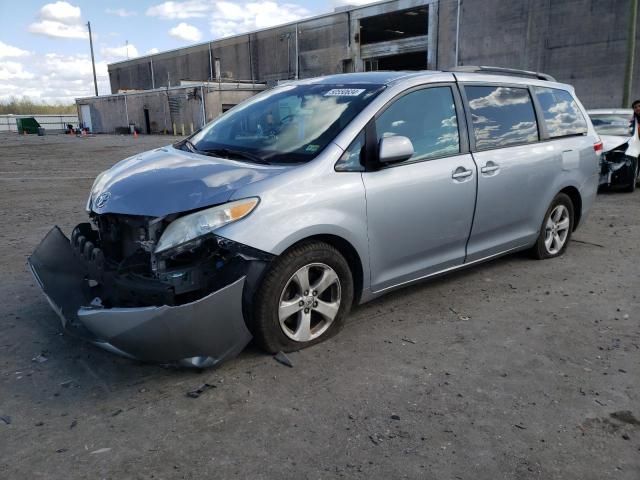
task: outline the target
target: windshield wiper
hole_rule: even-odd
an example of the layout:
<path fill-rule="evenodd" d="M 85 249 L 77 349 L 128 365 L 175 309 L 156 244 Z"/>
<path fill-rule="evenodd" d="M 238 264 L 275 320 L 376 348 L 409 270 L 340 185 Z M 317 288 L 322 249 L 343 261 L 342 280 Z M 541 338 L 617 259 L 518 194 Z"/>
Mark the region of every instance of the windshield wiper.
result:
<path fill-rule="evenodd" d="M 201 150 L 197 150 L 197 152 L 212 156 L 221 156 L 229 159 L 232 157 L 248 160 L 254 163 L 269 165 L 270 163 L 258 156 L 244 151 L 228 149 L 229 148 L 214 148 L 216 149 Z"/>
<path fill-rule="evenodd" d="M 189 139 L 186 139 L 181 141 L 173 145 L 181 149 L 186 146 L 186 150 L 187 150 L 193 153 L 200 153 L 198 149 L 195 146 Z"/>

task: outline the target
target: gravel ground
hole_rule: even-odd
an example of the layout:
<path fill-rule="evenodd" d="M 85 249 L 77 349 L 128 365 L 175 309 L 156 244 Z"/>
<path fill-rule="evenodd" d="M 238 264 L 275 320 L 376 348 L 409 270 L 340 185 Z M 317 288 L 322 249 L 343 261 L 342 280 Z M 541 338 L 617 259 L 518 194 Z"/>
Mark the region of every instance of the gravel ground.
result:
<path fill-rule="evenodd" d="M 392 294 L 356 309 L 337 338 L 290 356 L 294 367 L 290 369 L 252 347 L 218 369 L 199 372 L 136 363 L 109 354 L 61 333 L 57 319 L 26 268 L 26 258 L 54 223 L 67 232 L 85 218 L 84 205 L 93 176 L 123 157 L 173 141 L 171 137 L 88 136 L 0 136 L 0 369 L 0 470 L 2 478 L 188 478 L 265 478 L 578 479 L 640 479 L 640 325 L 638 321 L 640 249 L 640 192 L 601 194 L 587 222 L 577 233 L 565 256 L 555 260 L 533 261 L 520 253 Z M 205 382 L 214 386 L 193 399 L 185 394 Z"/>

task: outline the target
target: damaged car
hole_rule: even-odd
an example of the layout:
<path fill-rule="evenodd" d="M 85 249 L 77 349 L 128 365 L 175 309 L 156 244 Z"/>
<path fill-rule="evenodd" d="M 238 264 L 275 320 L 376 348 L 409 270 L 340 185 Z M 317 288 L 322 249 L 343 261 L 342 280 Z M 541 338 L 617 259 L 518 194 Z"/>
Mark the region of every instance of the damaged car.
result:
<path fill-rule="evenodd" d="M 598 134 L 599 133 L 604 146 L 601 161 L 601 168 L 600 185 L 605 188 L 613 187 L 628 192 L 633 192 L 640 183 L 640 140 L 638 132 L 632 132 L 633 109 L 597 109 L 587 111 Z"/>
<path fill-rule="evenodd" d="M 179 142 L 125 159 L 96 177 L 86 205 L 88 221 L 75 227 L 68 236 L 55 226 L 28 259 L 32 271 L 64 328 L 110 351 L 139 360 L 202 367 L 215 365 L 239 353 L 252 338 L 267 352 L 294 351 L 323 341 L 338 332 L 353 305 L 361 304 L 400 287 L 524 249 L 540 260 L 564 254 L 574 230 L 584 222 L 596 195 L 601 144 L 572 88 L 534 72 L 479 72 L 372 72 L 337 75 L 288 83 L 256 95 Z"/>

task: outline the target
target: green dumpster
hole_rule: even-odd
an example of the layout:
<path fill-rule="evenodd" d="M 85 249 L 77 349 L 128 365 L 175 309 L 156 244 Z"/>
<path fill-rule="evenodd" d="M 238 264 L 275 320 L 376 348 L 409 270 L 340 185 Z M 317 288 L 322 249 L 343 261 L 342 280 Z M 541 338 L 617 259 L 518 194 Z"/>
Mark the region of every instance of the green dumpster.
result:
<path fill-rule="evenodd" d="M 37 134 L 40 124 L 36 121 L 34 117 L 27 117 L 25 118 L 17 118 L 16 120 L 18 132 L 20 134 L 26 133 L 29 134 Z"/>

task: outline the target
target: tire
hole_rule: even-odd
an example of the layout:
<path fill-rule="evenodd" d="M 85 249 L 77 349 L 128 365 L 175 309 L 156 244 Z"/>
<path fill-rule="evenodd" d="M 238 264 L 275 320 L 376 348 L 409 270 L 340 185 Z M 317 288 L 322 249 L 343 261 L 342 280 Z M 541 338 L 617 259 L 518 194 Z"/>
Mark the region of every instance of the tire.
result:
<path fill-rule="evenodd" d="M 353 278 L 348 263 L 336 248 L 324 242 L 310 241 L 294 247 L 275 260 L 264 277 L 254 297 L 253 307 L 250 316 L 249 327 L 258 345 L 269 353 L 296 351 L 326 340 L 338 332 L 350 310 L 354 296 Z"/>
<path fill-rule="evenodd" d="M 533 257 L 539 260 L 557 257 L 564 253 L 569 243 L 573 229 L 574 223 L 574 209 L 573 204 L 569 196 L 563 193 L 559 193 L 551 203 L 546 213 L 540 229 L 540 233 L 537 240 L 531 251 Z"/>
<path fill-rule="evenodd" d="M 639 171 L 638 161 L 636 160 L 634 168 L 634 170 L 631 176 L 631 180 L 630 184 L 626 187 L 625 187 L 624 191 L 628 193 L 632 193 L 635 191 L 638 180 Z"/>

